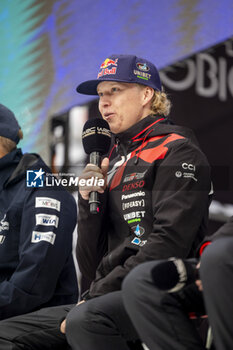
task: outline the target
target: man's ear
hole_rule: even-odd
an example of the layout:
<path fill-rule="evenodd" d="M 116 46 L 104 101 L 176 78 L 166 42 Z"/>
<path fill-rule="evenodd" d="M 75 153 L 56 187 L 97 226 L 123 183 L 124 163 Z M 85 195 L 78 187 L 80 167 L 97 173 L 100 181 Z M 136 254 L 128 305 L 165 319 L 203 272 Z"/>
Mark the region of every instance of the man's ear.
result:
<path fill-rule="evenodd" d="M 154 89 L 148 86 L 146 86 L 144 90 L 144 100 L 145 104 L 143 105 L 149 104 L 147 103 L 151 102 L 152 99 L 154 95 L 154 91 L 155 93 Z"/>

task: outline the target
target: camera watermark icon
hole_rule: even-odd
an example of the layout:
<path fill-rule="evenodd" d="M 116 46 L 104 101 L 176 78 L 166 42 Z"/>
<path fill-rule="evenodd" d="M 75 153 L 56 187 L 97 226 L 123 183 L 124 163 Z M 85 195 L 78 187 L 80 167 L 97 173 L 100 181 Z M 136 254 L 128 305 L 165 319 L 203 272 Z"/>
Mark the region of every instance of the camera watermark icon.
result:
<path fill-rule="evenodd" d="M 40 170 L 27 170 L 26 177 L 26 186 L 29 187 L 35 187 L 33 188 L 43 187 L 44 185 L 44 176 L 45 172 L 44 172 L 41 167 Z"/>

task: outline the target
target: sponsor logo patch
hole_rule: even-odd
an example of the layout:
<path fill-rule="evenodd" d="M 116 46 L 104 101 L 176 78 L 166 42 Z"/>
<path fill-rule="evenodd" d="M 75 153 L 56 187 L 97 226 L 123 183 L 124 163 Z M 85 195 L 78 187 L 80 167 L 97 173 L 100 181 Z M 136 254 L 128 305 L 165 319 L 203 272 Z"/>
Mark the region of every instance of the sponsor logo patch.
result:
<path fill-rule="evenodd" d="M 143 180 L 139 181 L 132 183 L 123 186 L 122 192 L 127 191 L 129 191 L 135 189 L 144 187 L 145 183 L 145 182 L 146 181 Z"/>
<path fill-rule="evenodd" d="M 139 200 L 137 200 L 125 203 L 122 203 L 122 209 L 124 210 L 135 207 L 144 207 L 145 205 L 145 200 L 143 199 Z"/>
<path fill-rule="evenodd" d="M 117 71 L 117 65 L 118 59 L 113 60 L 108 58 L 101 64 L 100 68 L 100 72 L 98 74 L 97 79 L 98 79 L 103 76 L 108 75 L 115 75 Z M 111 69 L 110 67 L 111 65 Z"/>
<path fill-rule="evenodd" d="M 132 227 L 132 229 L 134 233 L 137 237 L 141 237 L 145 232 L 145 229 L 141 226 L 139 226 L 139 224 L 136 226 Z"/>
<path fill-rule="evenodd" d="M 32 233 L 32 237 L 31 242 L 34 243 L 38 243 L 42 241 L 48 242 L 49 243 L 53 245 L 54 245 L 55 240 L 56 236 L 57 235 L 52 232 L 45 232 L 33 231 Z"/>
<path fill-rule="evenodd" d="M 137 78 L 141 79 L 146 80 L 148 81 L 151 77 L 151 74 L 149 74 L 145 72 L 143 72 L 139 70 L 134 70 L 134 74 L 138 77 Z"/>
<path fill-rule="evenodd" d="M 0 235 L 0 244 L 3 244 L 4 241 L 6 236 L 2 235 Z"/>
<path fill-rule="evenodd" d="M 137 172 L 130 174 L 126 175 L 123 181 L 124 182 L 132 181 L 134 180 L 138 180 L 144 178 L 145 172 L 141 173 L 135 173 Z"/>
<path fill-rule="evenodd" d="M 146 244 L 147 240 L 141 240 L 140 238 L 136 237 L 130 242 L 133 244 L 140 246 L 142 246 Z"/>
<path fill-rule="evenodd" d="M 178 178 L 182 177 L 182 172 L 180 171 L 176 171 L 175 176 Z"/>
<path fill-rule="evenodd" d="M 127 199 L 129 199 L 135 197 L 145 196 L 145 192 L 143 191 L 139 191 L 131 194 L 125 195 L 124 193 L 121 197 L 122 200 Z"/>
<path fill-rule="evenodd" d="M 124 215 L 124 220 L 126 220 L 126 221 L 131 219 L 138 218 L 143 218 L 145 215 L 145 211 L 135 211 L 137 212 L 133 212 L 125 214 Z"/>
<path fill-rule="evenodd" d="M 55 199 L 47 197 L 36 197 L 35 200 L 35 207 L 38 208 L 47 208 L 54 209 L 60 212 L 60 208 L 61 202 Z"/>
<path fill-rule="evenodd" d="M 194 167 L 196 166 L 190 163 L 182 163 L 182 167 L 184 170 L 188 170 L 193 171 L 195 172 L 196 168 Z"/>
<path fill-rule="evenodd" d="M 182 171 L 176 171 L 175 174 L 176 177 L 179 178 L 183 177 L 184 178 L 190 178 L 194 180 L 196 182 L 198 181 L 196 177 L 195 178 L 195 173 L 196 169 L 195 165 L 191 163 L 187 163 L 186 162 L 182 163 L 182 168 L 183 170 L 184 168 L 184 172 Z"/>
<path fill-rule="evenodd" d="M 139 61 L 136 65 L 138 69 L 139 69 L 146 72 L 150 70 L 149 66 L 145 63 L 141 63 Z"/>
<path fill-rule="evenodd" d="M 9 230 L 9 222 L 5 220 L 6 216 L 6 213 L 3 218 L 0 222 L 0 232 L 3 231 Z"/>
<path fill-rule="evenodd" d="M 40 214 L 36 214 L 36 225 L 49 226 L 53 226 L 58 227 L 59 218 L 55 215 Z"/>
<path fill-rule="evenodd" d="M 109 67 L 110 65 L 114 65 L 117 66 L 118 59 L 113 60 L 108 58 L 106 59 L 105 60 L 102 64 L 101 63 L 100 69 L 103 69 Z"/>
<path fill-rule="evenodd" d="M 198 181 L 197 178 L 196 178 L 194 173 L 188 172 L 184 172 L 182 173 L 181 171 L 177 171 L 176 170 L 175 175 L 177 178 L 183 178 L 181 177 L 186 178 L 190 178 L 194 180 L 196 182 Z"/>

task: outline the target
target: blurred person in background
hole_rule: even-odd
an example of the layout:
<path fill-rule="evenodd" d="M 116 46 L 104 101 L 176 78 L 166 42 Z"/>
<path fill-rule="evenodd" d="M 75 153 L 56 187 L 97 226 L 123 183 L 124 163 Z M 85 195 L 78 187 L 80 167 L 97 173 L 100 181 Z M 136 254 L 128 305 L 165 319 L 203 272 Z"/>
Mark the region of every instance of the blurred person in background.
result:
<path fill-rule="evenodd" d="M 233 217 L 231 217 L 228 222 L 221 227 L 211 238 L 211 244 L 206 243 L 206 247 L 201 257 L 200 266 L 200 275 L 203 289 L 204 299 L 207 311 L 209 322 L 212 329 L 214 344 L 217 350 L 230 350 L 233 346 L 233 334 L 232 330 L 233 318 L 233 303 L 232 299 L 233 293 Z"/>
<path fill-rule="evenodd" d="M 17 315 L 24 314 L 42 307 L 65 304 L 69 304 L 77 300 L 78 294 L 75 269 L 72 254 L 72 236 L 76 223 L 77 213 L 75 200 L 65 189 L 52 187 L 26 187 L 26 172 L 30 169 L 31 175 L 39 180 L 48 173 L 52 174 L 50 170 L 38 154 L 28 153 L 23 154 L 21 149 L 16 146 L 23 137 L 23 133 L 12 111 L 0 104 L 0 319 L 5 319 Z"/>
<path fill-rule="evenodd" d="M 188 328 L 192 329 L 193 339 L 198 339 L 199 335 L 194 327 L 190 328 L 191 322 L 187 315 L 203 316 L 207 313 L 208 319 L 204 318 L 199 333 L 205 340 L 207 349 L 227 350 L 232 348 L 233 340 L 232 328 L 233 314 L 233 305 L 232 301 L 233 287 L 233 216 L 228 221 L 211 236 L 206 236 L 197 251 L 197 255 L 200 259 L 183 260 L 178 259 L 162 260 L 143 263 L 131 271 L 124 280 L 122 291 L 124 305 L 130 318 L 140 337 L 149 349 L 176 350 L 187 349 L 186 339 L 190 332 Z M 188 349 L 206 349 L 204 345 L 196 345 L 190 342 Z M 203 332 L 209 323 L 212 332 Z"/>

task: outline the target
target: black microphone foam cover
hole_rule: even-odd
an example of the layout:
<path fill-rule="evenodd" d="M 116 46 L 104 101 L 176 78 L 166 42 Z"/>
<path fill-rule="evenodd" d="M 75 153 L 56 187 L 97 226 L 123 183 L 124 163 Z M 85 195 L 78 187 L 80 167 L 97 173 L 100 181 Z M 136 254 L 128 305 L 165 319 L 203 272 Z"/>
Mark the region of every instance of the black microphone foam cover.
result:
<path fill-rule="evenodd" d="M 158 264 L 152 269 L 151 274 L 154 283 L 156 287 L 162 290 L 166 291 L 170 293 L 177 292 L 185 286 L 189 284 L 194 282 L 197 278 L 197 272 L 194 262 L 191 263 L 191 258 L 189 262 L 181 259 L 175 258 L 170 258 L 169 260 L 162 262 Z"/>
<path fill-rule="evenodd" d="M 153 268 L 151 272 L 152 278 L 156 286 L 157 287 L 162 290 L 168 290 L 174 287 L 179 281 L 179 274 L 175 265 L 172 261 L 167 261 L 157 265 Z"/>
<path fill-rule="evenodd" d="M 92 118 L 86 122 L 83 128 L 82 137 L 82 139 L 84 150 L 87 154 L 91 154 L 93 152 L 98 152 L 102 155 L 106 154 L 108 152 L 111 142 L 111 134 L 110 129 L 108 124 L 104 119 L 96 118 Z"/>

